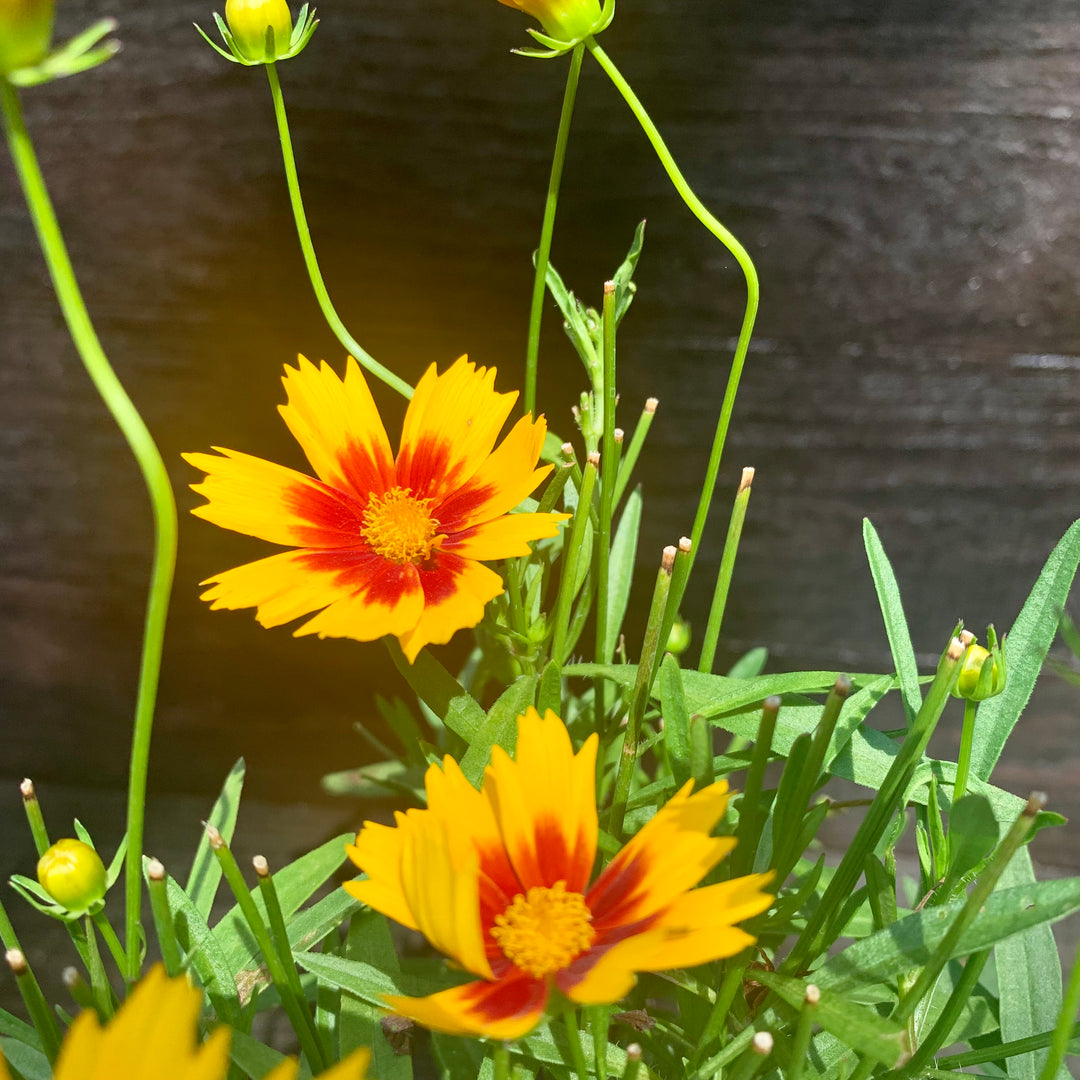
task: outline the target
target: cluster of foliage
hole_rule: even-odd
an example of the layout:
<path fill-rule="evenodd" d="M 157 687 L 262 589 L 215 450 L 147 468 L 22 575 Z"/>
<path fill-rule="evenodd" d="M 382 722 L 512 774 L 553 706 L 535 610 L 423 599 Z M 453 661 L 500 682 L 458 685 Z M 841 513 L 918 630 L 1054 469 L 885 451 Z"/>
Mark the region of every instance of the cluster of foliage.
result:
<path fill-rule="evenodd" d="M 494 391 L 495 373 L 461 360 L 411 387 L 360 348 L 332 307 L 307 228 L 277 66 L 309 45 L 318 23 L 306 5 L 294 24 L 285 0 L 230 0 L 219 26 L 227 60 L 267 70 L 300 241 L 318 302 L 350 358 L 343 378 L 329 365 L 286 368 L 284 419 L 308 456 L 314 478 L 235 451 L 186 455 L 203 472 L 201 517 L 290 549 L 215 576 L 203 596 L 216 607 L 253 608 L 266 627 L 310 617 L 297 632 L 385 642 L 410 695 L 377 704 L 393 745 L 365 730 L 380 761 L 327 777 L 331 791 L 406 806 L 394 821 L 331 840 L 276 872 L 257 856 L 253 889 L 230 852 L 245 774 L 242 761 L 228 775 L 185 877 L 143 854 L 146 766 L 175 544 L 176 510 L 164 465 L 93 333 L 22 117 L 18 88 L 73 74 L 111 56 L 108 22 L 50 53 L 52 6 L 45 0 L 0 0 L 0 75 L 5 133 L 75 345 L 140 461 L 155 510 L 157 542 L 133 743 L 127 837 L 106 868 L 85 828 L 53 844 L 31 782 L 21 792 L 40 859 L 37 879 L 16 875 L 11 885 L 36 910 L 66 924 L 79 965 L 64 974 L 79 1016 L 46 1001 L 1 903 L 0 934 L 32 1024 L 0 1011 L 0 1070 L 30 1080 L 141 1076 L 326 1078 L 519 1077 L 859 1080 L 972 1075 L 1060 1080 L 1080 997 L 1080 963 L 1065 994 L 1050 924 L 1080 909 L 1080 878 L 1036 882 L 1025 843 L 1041 828 L 1064 824 L 1037 793 L 1024 800 L 989 783 L 993 769 L 1034 688 L 1080 560 L 1080 521 L 1057 545 L 1008 634 L 980 645 L 961 625 L 946 637 L 935 672 L 920 676 L 895 576 L 870 522 L 863 538 L 896 670 L 765 673 L 767 651 L 755 648 L 723 675 L 712 670 L 753 477 L 746 469 L 735 495 L 724 553 L 696 665 L 679 614 L 711 502 L 757 305 L 757 278 L 748 254 L 691 191 L 640 102 L 595 39 L 615 10 L 594 0 L 515 0 L 542 23 L 531 57 L 568 57 L 568 77 L 539 250 L 525 370 L 524 414 L 496 447 L 517 395 Z M 569 290 L 549 260 L 562 164 L 581 64 L 588 51 L 621 91 L 688 208 L 733 254 L 747 277 L 747 306 L 691 534 L 663 552 L 641 642 L 624 634 L 644 501 L 632 475 L 658 404 L 647 401 L 628 440 L 617 426 L 616 331 L 633 302 L 643 226 L 593 309 Z M 585 372 L 574 440 L 564 442 L 534 416 L 539 328 L 545 294 L 554 299 Z M 411 400 L 395 456 L 362 369 Z M 927 745 L 953 699 L 964 700 L 958 762 L 929 758 Z M 255 1037 L 257 1017 L 272 1010 L 286 1018 L 301 1056 L 295 1061 Z M 858 817 L 840 861 L 828 864 L 817 837 L 827 816 Z M 470 628 L 476 643 L 462 671 L 450 673 L 431 649 Z M 901 874 L 896 851 L 913 818 L 918 877 Z M 903 727 L 880 731 L 873 711 L 889 695 L 902 703 Z M 865 788 L 866 797 L 837 804 L 822 790 L 835 777 Z M 124 874 L 124 940 L 110 922 L 109 891 Z M 141 912 L 145 888 L 161 966 L 143 974 L 150 936 Z M 327 889 L 349 858 L 362 873 Z M 235 905 L 214 918 L 223 887 Z"/>

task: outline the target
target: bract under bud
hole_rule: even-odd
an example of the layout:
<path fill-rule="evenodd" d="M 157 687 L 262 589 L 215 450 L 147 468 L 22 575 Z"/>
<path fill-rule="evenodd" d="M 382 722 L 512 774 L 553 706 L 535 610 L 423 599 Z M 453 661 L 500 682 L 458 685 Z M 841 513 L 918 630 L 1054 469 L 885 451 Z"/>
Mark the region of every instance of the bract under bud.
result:
<path fill-rule="evenodd" d="M 37 64 L 48 52 L 52 36 L 54 12 L 54 0 L 0 0 L 0 77 L 17 69 Z"/>
<path fill-rule="evenodd" d="M 286 0 L 227 0 L 225 13 L 228 26 L 238 49 L 245 58 L 255 62 L 272 61 L 280 57 L 289 49 L 292 30 L 292 18 Z M 267 29 L 273 29 L 273 52 L 267 56 Z"/>
<path fill-rule="evenodd" d="M 38 880 L 47 893 L 59 904 L 71 911 L 83 911 L 104 897 L 107 886 L 106 869 L 94 848 L 78 839 L 60 839 L 41 856 L 37 868 Z"/>
<path fill-rule="evenodd" d="M 518 9 L 538 20 L 543 26 L 546 33 L 560 42 L 575 42 L 601 29 L 602 13 L 599 0 L 499 0 L 504 4 Z"/>

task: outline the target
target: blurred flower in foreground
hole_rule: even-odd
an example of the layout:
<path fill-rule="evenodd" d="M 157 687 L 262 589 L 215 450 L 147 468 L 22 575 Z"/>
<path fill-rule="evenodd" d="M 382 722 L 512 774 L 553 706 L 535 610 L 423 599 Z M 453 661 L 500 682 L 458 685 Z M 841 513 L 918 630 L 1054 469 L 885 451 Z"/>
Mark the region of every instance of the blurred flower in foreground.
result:
<path fill-rule="evenodd" d="M 84 1010 L 70 1027 L 62 1045 L 54 1073 L 54 1080 L 155 1080 L 167 1076 L 171 1080 L 225 1080 L 229 1067 L 230 1028 L 220 1027 L 203 1043 L 197 1042 L 197 1026 L 203 995 L 182 977 L 169 979 L 161 965 L 152 968 L 104 1029 L 93 1010 Z M 363 1080 L 370 1053 L 362 1049 L 322 1075 L 323 1080 Z M 265 1080 L 295 1080 L 299 1064 L 287 1059 L 268 1074 Z M 11 1079 L 0 1054 L 0 1079 Z"/>
<path fill-rule="evenodd" d="M 496 449 L 495 442 L 518 396 L 494 391 L 495 369 L 477 368 L 463 357 L 440 376 L 432 364 L 417 386 L 406 412 L 397 461 L 360 367 L 350 357 L 343 381 L 324 363 L 319 369 L 301 356 L 298 369 L 287 368 L 284 381 L 289 403 L 279 409 L 319 479 L 242 453 L 219 449 L 219 455 L 185 454 L 185 459 L 208 475 L 192 488 L 209 500 L 192 512 L 218 525 L 295 548 L 207 579 L 212 588 L 201 595 L 216 608 L 257 607 L 258 622 L 270 628 L 319 611 L 295 633 L 370 640 L 394 634 L 411 663 L 426 643 L 446 643 L 457 630 L 477 625 L 487 603 L 504 591 L 499 575 L 479 562 L 529 554 L 529 541 L 556 535 L 563 514 L 511 513 L 552 468 L 536 468 L 546 431 L 544 419 L 521 418 Z"/>
<path fill-rule="evenodd" d="M 95 849 L 88 844 L 76 839 L 61 839 L 46 850 L 39 860 L 37 867 L 38 880 L 46 892 L 59 904 L 71 911 L 85 910 L 104 897 L 108 884 L 106 868 Z"/>
<path fill-rule="evenodd" d="M 38 63 L 48 51 L 52 35 L 54 11 L 53 0 L 0 0 L 0 77 L 14 70 Z"/>
<path fill-rule="evenodd" d="M 772 875 L 752 875 L 694 890 L 694 886 L 734 847 L 734 839 L 709 836 L 727 806 L 727 782 L 716 783 L 691 796 L 691 780 L 631 839 L 590 886 L 598 834 L 595 788 L 596 733 L 575 756 L 564 722 L 549 710 L 543 719 L 532 708 L 520 719 L 515 761 L 496 745 L 480 792 L 472 788 L 451 756 L 426 771 L 427 808 L 396 813 L 396 828 L 366 822 L 349 854 L 368 879 L 344 885 L 360 901 L 422 934 L 457 964 L 481 979 L 424 998 L 386 997 L 389 1007 L 440 1032 L 512 1039 L 525 1034 L 540 1020 L 554 989 L 578 1004 L 612 1003 L 624 997 L 635 983 L 635 973 L 688 967 L 736 954 L 755 940 L 733 924 L 767 910 L 773 898 L 762 891 Z"/>

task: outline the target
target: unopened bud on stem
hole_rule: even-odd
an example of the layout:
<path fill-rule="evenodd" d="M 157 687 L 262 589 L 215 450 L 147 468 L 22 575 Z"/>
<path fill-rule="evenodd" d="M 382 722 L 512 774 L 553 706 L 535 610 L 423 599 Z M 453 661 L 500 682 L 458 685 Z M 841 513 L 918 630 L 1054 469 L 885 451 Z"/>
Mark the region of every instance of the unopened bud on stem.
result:
<path fill-rule="evenodd" d="M 66 838 L 58 841 L 45 851 L 38 862 L 37 877 L 44 890 L 59 904 L 70 911 L 84 911 L 104 897 L 107 887 L 107 873 L 100 857 L 94 848 L 81 840 Z"/>
<path fill-rule="evenodd" d="M 237 47 L 245 58 L 252 61 L 273 61 L 289 49 L 292 27 L 292 19 L 286 0 L 227 0 L 225 17 Z M 268 29 L 273 31 L 272 53 L 267 53 Z"/>

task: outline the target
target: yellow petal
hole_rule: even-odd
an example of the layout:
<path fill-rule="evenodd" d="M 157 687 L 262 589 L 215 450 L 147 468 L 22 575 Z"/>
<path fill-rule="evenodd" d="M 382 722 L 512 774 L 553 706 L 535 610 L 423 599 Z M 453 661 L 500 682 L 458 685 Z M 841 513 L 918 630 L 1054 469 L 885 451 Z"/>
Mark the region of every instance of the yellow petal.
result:
<path fill-rule="evenodd" d="M 346 1058 L 319 1075 L 321 1080 L 365 1080 L 367 1068 L 370 1062 L 371 1052 L 366 1048 L 358 1048 Z"/>
<path fill-rule="evenodd" d="M 517 398 L 517 393 L 500 394 L 494 390 L 495 369 L 478 368 L 463 356 L 440 377 L 433 363 L 419 382 L 406 411 L 396 469 L 399 484 L 412 489 L 418 497 L 431 498 L 436 508 L 469 480 L 486 460 Z"/>
<path fill-rule="evenodd" d="M 102 1031 L 95 1013 L 91 1010 L 84 1010 L 74 1021 L 68 1031 L 61 1048 L 54 1073 L 54 1080 L 92 1080 L 95 1076 L 95 1068 L 102 1039 Z"/>
<path fill-rule="evenodd" d="M 318 368 L 301 356 L 296 370 L 286 366 L 283 379 L 289 403 L 279 407 L 279 411 L 319 477 L 332 486 L 363 496 L 372 493 L 381 494 L 394 485 L 394 468 L 390 444 L 374 401 L 359 366 L 353 358 L 348 358 L 344 381 L 324 362 Z"/>
<path fill-rule="evenodd" d="M 404 837 L 408 827 L 404 813 L 395 814 L 398 824 L 396 828 L 372 822 L 366 822 L 357 837 L 355 845 L 346 846 L 347 853 L 357 867 L 367 875 L 367 880 L 346 882 L 344 888 L 358 900 L 375 910 L 414 930 L 419 929 L 402 888 L 401 865 Z"/>
<path fill-rule="evenodd" d="M 397 564 L 378 558 L 355 584 L 359 591 L 336 600 L 295 632 L 297 636 L 317 634 L 321 637 L 346 637 L 361 641 L 371 641 L 389 634 L 399 635 L 413 629 L 422 615 L 424 599 L 416 568 L 410 564 Z"/>
<path fill-rule="evenodd" d="M 493 521 L 473 527 L 447 541 L 443 549 L 465 558 L 481 561 L 488 561 L 530 554 L 530 541 L 557 535 L 560 522 L 568 519 L 571 515 L 561 514 L 519 513 L 506 515 Z"/>
<path fill-rule="evenodd" d="M 262 1080 L 295 1080 L 299 1070 L 299 1063 L 294 1059 L 288 1058 L 281 1062 L 269 1073 Z"/>
<path fill-rule="evenodd" d="M 503 1040 L 517 1039 L 531 1031 L 542 1017 L 547 1001 L 548 991 L 545 982 L 518 973 L 493 982 L 479 981 L 420 998 L 388 996 L 385 1000 L 393 1010 L 433 1030 L 447 1034 L 470 1035 Z"/>
<path fill-rule="evenodd" d="M 710 832 L 724 814 L 727 803 L 727 784 L 723 780 L 691 796 L 693 781 L 689 781 L 617 854 L 589 891 L 588 902 L 594 916 L 594 924 L 601 935 L 612 927 L 636 922 L 662 912 L 679 896 L 693 887 L 735 846 L 734 838 L 712 838 Z"/>
<path fill-rule="evenodd" d="M 510 512 L 532 493 L 554 466 L 548 465 L 536 468 L 546 433 L 546 422 L 542 417 L 535 424 L 529 416 L 520 419 L 500 444 L 482 463 L 469 479 L 434 509 L 444 529 L 454 532 L 492 520 Z"/>
<path fill-rule="evenodd" d="M 228 1027 L 223 1026 L 216 1029 L 200 1048 L 195 1060 L 183 1073 L 177 1075 L 179 1080 L 225 1080 L 228 1072 L 231 1032 Z M 169 1059 L 160 1059 L 153 1072 L 149 1073 L 147 1077 L 161 1078 L 160 1061 Z"/>
<path fill-rule="evenodd" d="M 206 497 L 207 503 L 193 509 L 192 513 L 219 526 L 283 545 L 319 548 L 353 547 L 359 542 L 362 523 L 362 507 L 354 498 L 296 471 L 253 456 L 219 448 L 217 454 L 190 453 L 182 455 L 186 461 L 207 474 L 203 482 L 191 485 L 192 490 Z"/>
<path fill-rule="evenodd" d="M 477 625 L 482 619 L 486 604 L 503 592 L 503 583 L 498 574 L 479 563 L 440 551 L 434 554 L 431 566 L 419 569 L 418 574 L 424 593 L 424 609 L 414 628 L 399 635 L 400 645 L 410 663 L 427 643 L 445 644 L 459 630 Z"/>
<path fill-rule="evenodd" d="M 569 892 L 583 892 L 591 875 L 596 848 L 598 828 L 595 794 L 595 766 L 598 738 L 595 733 L 589 737 L 575 756 L 565 723 L 549 709 L 542 720 L 531 706 L 519 720 L 517 744 L 514 761 L 499 747 L 493 748 L 492 761 L 484 776 L 484 792 L 490 797 L 509 858 L 525 890 L 535 886 L 550 887 L 562 880 Z"/>

